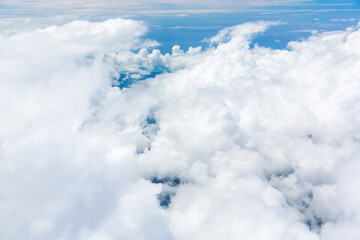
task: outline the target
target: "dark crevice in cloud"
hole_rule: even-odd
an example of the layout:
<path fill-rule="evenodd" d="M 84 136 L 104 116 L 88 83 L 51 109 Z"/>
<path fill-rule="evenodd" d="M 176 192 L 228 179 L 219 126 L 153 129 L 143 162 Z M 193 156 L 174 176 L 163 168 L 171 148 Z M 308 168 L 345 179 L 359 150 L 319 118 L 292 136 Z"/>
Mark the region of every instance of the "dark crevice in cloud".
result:
<path fill-rule="evenodd" d="M 318 233 L 322 231 L 321 230 L 322 226 L 326 223 L 323 220 L 315 215 L 316 216 L 314 216 L 310 219 L 306 220 L 306 222 L 305 222 L 308 227 L 310 231 L 313 231 Z"/>
<path fill-rule="evenodd" d="M 157 195 L 157 198 L 159 202 L 159 206 L 166 209 L 167 208 L 169 207 L 171 203 L 171 198 L 176 195 L 175 194 L 174 192 L 167 191 L 163 191 Z"/>
<path fill-rule="evenodd" d="M 182 183 L 184 183 L 184 181 L 178 177 L 152 177 L 150 181 L 155 184 L 165 184 L 171 187 L 177 187 Z"/>
<path fill-rule="evenodd" d="M 141 125 L 142 133 L 148 140 L 147 144 L 144 149 L 139 150 L 136 152 L 140 154 L 144 152 L 146 148 L 149 152 L 151 149 L 151 145 L 158 131 L 160 130 L 158 122 L 156 118 L 156 110 L 150 110 L 146 118 L 142 123 Z"/>
<path fill-rule="evenodd" d="M 154 116 L 154 113 L 152 112 L 150 112 L 146 119 L 146 122 L 148 125 L 157 124 L 157 122 Z"/>
<path fill-rule="evenodd" d="M 274 173 L 268 174 L 266 174 L 266 178 L 269 182 L 272 178 L 285 178 L 294 173 L 295 171 L 295 169 L 291 168 L 288 169 L 283 171 L 279 171 Z"/>
<path fill-rule="evenodd" d="M 303 223 L 307 226 L 310 231 L 318 233 L 320 232 L 322 227 L 326 222 L 326 220 L 319 216 L 314 212 L 314 208 L 313 204 L 314 194 L 312 190 L 311 191 L 312 186 L 308 186 L 304 183 L 297 183 L 286 187 L 286 183 L 289 179 L 294 177 L 296 173 L 294 169 L 290 169 L 287 171 L 279 172 L 267 177 L 270 184 L 271 185 L 282 193 L 288 205 L 293 208 L 300 213 L 303 219 Z M 300 194 L 299 191 L 303 191 Z"/>
<path fill-rule="evenodd" d="M 150 179 L 150 182 L 154 184 L 161 184 L 162 186 L 162 190 L 158 195 L 157 193 L 157 197 L 159 204 L 159 206 L 166 209 L 170 206 L 172 197 L 176 196 L 176 188 L 177 188 L 182 184 L 186 182 L 182 179 L 178 177 L 172 177 L 168 176 L 166 177 L 154 177 Z"/>

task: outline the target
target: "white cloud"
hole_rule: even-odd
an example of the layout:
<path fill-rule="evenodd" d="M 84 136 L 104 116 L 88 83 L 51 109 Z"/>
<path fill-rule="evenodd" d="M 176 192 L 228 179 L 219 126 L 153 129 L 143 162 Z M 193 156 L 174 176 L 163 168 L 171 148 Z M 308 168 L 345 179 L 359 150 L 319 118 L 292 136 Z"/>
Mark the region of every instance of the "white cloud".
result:
<path fill-rule="evenodd" d="M 2 15 L 8 16 L 29 15 L 29 10 L 32 10 L 31 16 L 36 16 L 41 15 L 50 16 L 54 14 L 62 15 L 65 14 L 73 14 L 90 15 L 94 13 L 98 14 L 105 13 L 120 13 L 129 14 L 129 12 L 148 13 L 172 13 L 178 11 L 182 13 L 186 12 L 191 13 L 200 12 L 214 12 L 227 10 L 242 9 L 250 7 L 260 6 L 288 5 L 308 2 L 309 0 L 231 0 L 197 0 L 193 1 L 187 0 L 136 0 L 132 1 L 116 0 L 106 0 L 100 1 L 90 0 L 86 1 L 74 0 L 66 0 L 60 1 L 48 0 L 50 1 L 40 0 L 31 1 L 23 0 L 18 1 L 4 0 L 0 9 Z M 9 9 L 13 10 L 10 13 Z"/>
<path fill-rule="evenodd" d="M 147 29 L 144 23 L 130 20 L 114 19 L 98 23 L 77 21 L 61 26 L 0 35 L 0 117 L 0 225 L 7 227 L 0 230 L 0 239 L 270 239 L 357 239 L 360 233 L 358 229 L 360 210 L 356 185 L 360 180 L 358 176 L 359 122 L 359 99 L 360 53 L 358 46 L 360 35 L 358 27 L 344 31 L 317 34 L 302 42 L 291 42 L 284 51 L 260 47 L 249 49 L 250 37 L 277 23 L 269 22 L 248 23 L 225 29 L 208 41 L 214 45 L 208 49 L 192 48 L 186 51 L 174 45 L 172 54 L 161 55 L 156 49 L 151 52 L 145 49 L 157 43 L 142 38 Z M 130 87 L 121 89 L 110 85 L 117 78 L 135 81 Z M 158 69 L 167 71 L 152 78 Z M 141 49 L 137 54 L 130 50 Z"/>
<path fill-rule="evenodd" d="M 330 19 L 330 21 L 337 22 L 352 22 L 356 20 L 355 18 L 341 19 L 343 18 L 332 18 L 334 19 Z"/>
<path fill-rule="evenodd" d="M 254 1 L 244 0 L 240 1 L 230 0 L 221 1 L 217 0 L 211 0 L 209 1 L 201 0 L 192 1 L 186 0 L 137 0 L 132 2 L 120 0 L 120 1 L 109 0 L 101 1 L 101 2 L 93 0 L 86 1 L 86 2 L 77 0 L 53 1 L 54 0 L 48 1 L 41 0 L 31 1 L 25 1 L 27 0 L 17 1 L 5 0 L 3 4 L 12 5 L 17 5 L 32 6 L 48 8 L 57 7 L 79 7 L 91 9 L 100 8 L 119 7 L 123 7 L 133 9 L 143 9 L 156 4 L 177 5 L 179 6 L 184 5 L 188 5 L 199 6 L 204 5 L 209 7 L 214 6 L 239 6 L 274 5 L 278 5 L 295 3 L 304 2 L 304 0 L 258 0 Z"/>

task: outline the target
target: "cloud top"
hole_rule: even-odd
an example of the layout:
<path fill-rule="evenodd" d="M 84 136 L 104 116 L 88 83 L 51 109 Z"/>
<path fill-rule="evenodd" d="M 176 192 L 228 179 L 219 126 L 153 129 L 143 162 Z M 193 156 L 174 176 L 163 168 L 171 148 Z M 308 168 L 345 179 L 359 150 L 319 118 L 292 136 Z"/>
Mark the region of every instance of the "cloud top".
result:
<path fill-rule="evenodd" d="M 269 22 L 247 23 L 222 30 L 209 41 L 213 44 L 208 49 L 194 48 L 182 50 L 180 46 L 174 46 L 172 53 L 163 55 L 157 50 L 147 49 L 157 43 L 142 38 L 147 29 L 145 23 L 129 20 L 114 19 L 96 23 L 77 21 L 62 25 L 0 36 L 0 106 L 0 224 L 8 227 L 0 229 L 0 239 L 275 239 L 357 239 L 360 234 L 358 229 L 360 212 L 359 195 L 356 190 L 359 149 L 359 101 L 360 53 L 357 49 L 360 36 L 358 26 L 343 31 L 322 33 L 301 42 L 290 42 L 287 49 L 279 50 L 249 45 L 252 37 L 277 23 Z"/>

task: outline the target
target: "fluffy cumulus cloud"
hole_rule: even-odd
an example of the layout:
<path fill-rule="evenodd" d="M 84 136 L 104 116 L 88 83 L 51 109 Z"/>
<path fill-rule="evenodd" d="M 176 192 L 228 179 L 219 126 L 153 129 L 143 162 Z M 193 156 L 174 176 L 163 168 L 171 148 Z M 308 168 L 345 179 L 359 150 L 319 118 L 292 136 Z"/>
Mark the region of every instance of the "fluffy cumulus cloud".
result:
<path fill-rule="evenodd" d="M 360 196 L 357 190 L 360 152 L 360 83 L 360 32 L 357 27 L 337 32 L 321 33 L 301 42 L 290 42 L 287 49 L 279 50 L 249 45 L 254 34 L 264 31 L 277 22 L 255 22 L 227 28 L 209 40 L 209 49 L 193 48 L 184 50 L 174 45 L 172 53 L 163 55 L 157 49 L 151 50 L 156 42 L 142 38 L 148 29 L 143 23 L 130 20 L 114 19 L 96 23 L 77 21 L 63 25 L 0 36 L 0 213 L 0 239 L 73 239 L 86 240 L 135 239 L 263 239 L 354 240 L 360 238 Z"/>

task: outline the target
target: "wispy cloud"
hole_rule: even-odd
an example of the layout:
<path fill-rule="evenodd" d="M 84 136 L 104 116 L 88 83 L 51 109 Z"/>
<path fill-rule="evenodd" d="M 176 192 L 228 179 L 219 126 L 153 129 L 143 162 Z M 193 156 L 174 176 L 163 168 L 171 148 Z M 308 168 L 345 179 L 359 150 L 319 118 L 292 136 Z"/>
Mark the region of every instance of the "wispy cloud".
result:
<path fill-rule="evenodd" d="M 329 21 L 338 22 L 352 22 L 356 20 L 355 18 L 334 18 Z"/>
<path fill-rule="evenodd" d="M 74 0 L 56 1 L 52 0 L 48 1 L 42 0 L 26 1 L 28 0 L 13 1 L 5 0 L 0 6 L 0 15 L 14 16 L 19 15 L 35 15 L 68 14 L 85 14 L 111 12 L 116 13 L 125 13 L 134 12 L 139 14 L 158 13 L 162 14 L 177 13 L 199 13 L 222 12 L 226 12 L 235 9 L 241 9 L 264 6 L 274 6 L 294 4 L 308 2 L 308 0 L 250 0 L 239 1 L 233 0 L 206 0 L 208 1 L 202 0 L 174 0 L 170 1 L 162 0 L 142 0 L 126 1 L 122 0 L 118 1 L 114 0 L 97 1 L 93 0 L 86 1 Z"/>

